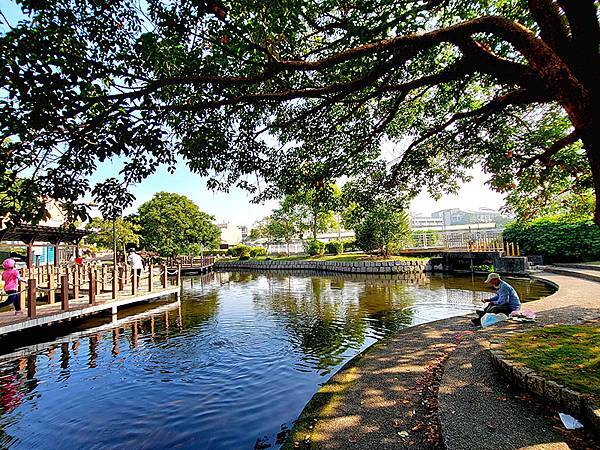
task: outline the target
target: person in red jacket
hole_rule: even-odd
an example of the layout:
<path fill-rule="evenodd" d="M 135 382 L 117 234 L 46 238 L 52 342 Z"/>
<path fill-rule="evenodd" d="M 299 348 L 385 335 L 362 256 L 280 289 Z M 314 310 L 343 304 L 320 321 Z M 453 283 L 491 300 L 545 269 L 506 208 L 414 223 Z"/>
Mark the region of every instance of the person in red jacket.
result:
<path fill-rule="evenodd" d="M 21 304 L 18 292 L 19 273 L 15 266 L 16 263 L 14 259 L 9 258 L 4 260 L 2 265 L 4 270 L 2 273 L 2 279 L 4 283 L 4 288 L 7 298 L 5 301 L 0 303 L 0 307 L 11 305 L 13 305 L 15 309 L 15 315 L 22 314 L 21 308 Z"/>

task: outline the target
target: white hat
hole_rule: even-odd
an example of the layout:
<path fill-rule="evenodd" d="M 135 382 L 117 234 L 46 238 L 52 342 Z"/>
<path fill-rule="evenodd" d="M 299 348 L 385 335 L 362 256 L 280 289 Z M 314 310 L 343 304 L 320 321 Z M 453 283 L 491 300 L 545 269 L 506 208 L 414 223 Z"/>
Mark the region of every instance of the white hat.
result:
<path fill-rule="evenodd" d="M 485 281 L 485 283 L 490 283 L 492 280 L 497 279 L 501 279 L 499 275 L 500 274 L 494 273 L 490 273 Z"/>

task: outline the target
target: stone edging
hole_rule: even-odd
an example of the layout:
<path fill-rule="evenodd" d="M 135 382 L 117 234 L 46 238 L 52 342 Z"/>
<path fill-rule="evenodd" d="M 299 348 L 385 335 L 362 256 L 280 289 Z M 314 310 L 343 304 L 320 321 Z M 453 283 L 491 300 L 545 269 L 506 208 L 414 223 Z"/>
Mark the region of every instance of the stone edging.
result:
<path fill-rule="evenodd" d="M 509 381 L 521 389 L 530 392 L 540 398 L 556 406 L 564 408 L 565 412 L 581 420 L 600 437 L 600 406 L 594 404 L 589 396 L 581 394 L 554 381 L 547 380 L 531 369 L 522 364 L 510 359 L 506 353 L 501 350 L 499 344 L 495 344 L 489 351 L 492 364 Z"/>
<path fill-rule="evenodd" d="M 388 274 L 397 273 L 413 273 L 432 272 L 434 267 L 430 260 L 410 260 L 388 261 L 310 261 L 302 260 L 282 261 L 272 260 L 226 261 L 221 260 L 215 262 L 214 269 L 239 269 L 262 270 L 317 270 L 334 272 L 355 273 L 384 273 Z"/>

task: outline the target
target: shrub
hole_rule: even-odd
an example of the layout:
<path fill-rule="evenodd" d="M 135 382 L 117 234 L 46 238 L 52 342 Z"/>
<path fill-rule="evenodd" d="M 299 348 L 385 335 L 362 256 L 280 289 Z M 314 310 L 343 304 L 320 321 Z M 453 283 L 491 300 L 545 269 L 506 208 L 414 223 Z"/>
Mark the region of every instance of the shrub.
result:
<path fill-rule="evenodd" d="M 359 250 L 356 244 L 356 240 L 352 239 L 350 240 L 348 240 L 342 241 L 344 248 L 344 252 L 351 252 Z"/>
<path fill-rule="evenodd" d="M 239 256 L 239 260 L 242 261 L 248 260 L 252 257 L 251 256 L 249 252 L 244 252 Z"/>
<path fill-rule="evenodd" d="M 306 247 L 306 252 L 311 256 L 321 256 L 324 254 L 325 250 L 325 243 L 314 239 L 307 242 Z"/>
<path fill-rule="evenodd" d="M 548 217 L 537 219 L 529 223 L 515 222 L 508 225 L 503 232 L 503 238 L 507 241 L 519 243 L 523 254 L 530 254 L 541 255 L 551 261 L 588 261 L 600 259 L 600 229 L 590 220 L 573 220 L 562 217 Z"/>
<path fill-rule="evenodd" d="M 254 257 L 261 256 L 265 256 L 267 255 L 267 251 L 265 248 L 261 247 L 251 247 L 249 251 L 251 257 L 256 258 Z"/>
<path fill-rule="evenodd" d="M 331 241 L 326 244 L 325 248 L 327 253 L 328 253 L 336 255 L 340 254 L 344 252 L 344 246 L 343 242 L 339 241 Z"/>
<path fill-rule="evenodd" d="M 247 246 L 243 244 L 238 244 L 227 249 L 227 255 L 235 257 L 241 257 L 245 250 L 246 251 L 250 252 L 249 251 Z"/>

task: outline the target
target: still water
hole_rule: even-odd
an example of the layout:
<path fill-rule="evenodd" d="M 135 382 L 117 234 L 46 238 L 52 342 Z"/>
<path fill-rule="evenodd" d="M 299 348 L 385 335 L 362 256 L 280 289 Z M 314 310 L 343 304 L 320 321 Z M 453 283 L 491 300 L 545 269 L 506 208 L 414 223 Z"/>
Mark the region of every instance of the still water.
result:
<path fill-rule="evenodd" d="M 299 273 L 217 273 L 185 279 L 181 303 L 154 303 L 122 312 L 116 324 L 105 318 L 88 321 L 45 343 L 8 350 L 0 358 L 0 448 L 146 448 L 253 449 L 258 441 L 275 449 L 314 392 L 345 362 L 380 338 L 408 326 L 467 312 L 492 293 L 478 278 L 417 275 L 409 279 L 389 276 L 315 276 Z M 510 280 L 525 301 L 550 295 L 551 289 L 536 281 Z"/>

